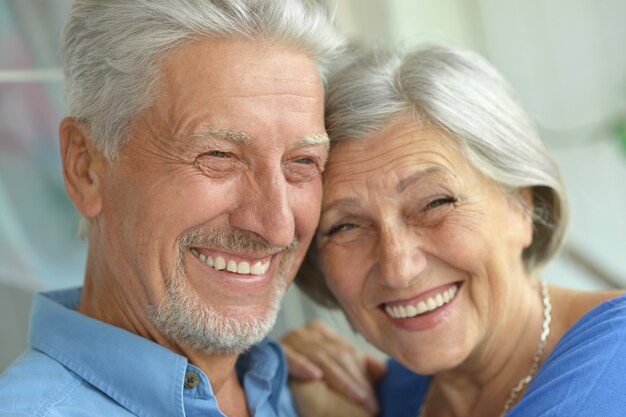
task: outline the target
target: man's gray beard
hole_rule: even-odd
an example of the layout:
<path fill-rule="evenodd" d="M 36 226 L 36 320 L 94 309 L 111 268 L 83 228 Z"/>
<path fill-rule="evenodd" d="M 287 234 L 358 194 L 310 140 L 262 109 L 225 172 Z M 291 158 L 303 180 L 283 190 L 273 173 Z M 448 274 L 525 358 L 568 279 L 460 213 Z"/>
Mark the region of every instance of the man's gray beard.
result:
<path fill-rule="evenodd" d="M 260 315 L 230 316 L 221 311 L 219 307 L 205 304 L 198 296 L 194 289 L 187 283 L 182 257 L 185 250 L 195 242 L 205 243 L 208 239 L 194 235 L 183 239 L 180 245 L 177 269 L 167 277 L 167 291 L 165 297 L 157 307 L 150 310 L 152 321 L 160 331 L 174 341 L 181 344 L 206 353 L 223 354 L 240 354 L 263 339 L 273 328 L 283 298 L 287 288 L 287 278 L 282 267 L 284 263 L 292 259 L 297 241 L 288 248 L 278 269 L 274 293 L 265 312 Z M 217 239 L 223 244 L 224 236 L 209 237 L 212 243 Z M 231 243 L 221 246 L 235 249 Z M 254 243 L 247 246 L 255 245 L 258 249 L 259 243 Z"/>

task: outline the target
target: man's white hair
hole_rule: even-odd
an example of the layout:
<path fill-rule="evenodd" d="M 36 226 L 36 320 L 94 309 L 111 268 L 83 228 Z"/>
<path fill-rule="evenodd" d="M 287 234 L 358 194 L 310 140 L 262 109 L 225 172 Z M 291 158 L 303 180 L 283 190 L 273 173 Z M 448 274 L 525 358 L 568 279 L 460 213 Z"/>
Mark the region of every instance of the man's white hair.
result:
<path fill-rule="evenodd" d="M 63 33 L 63 50 L 65 85 L 66 115 L 84 123 L 97 147 L 107 160 L 114 161 L 123 143 L 127 140 L 130 120 L 153 103 L 161 63 L 166 55 L 183 43 L 196 39 L 247 39 L 271 42 L 301 50 L 315 61 L 321 78 L 325 82 L 331 64 L 345 47 L 345 39 L 338 34 L 326 9 L 317 0 L 75 0 Z M 80 234 L 85 238 L 89 225 L 85 218 L 81 220 Z"/>

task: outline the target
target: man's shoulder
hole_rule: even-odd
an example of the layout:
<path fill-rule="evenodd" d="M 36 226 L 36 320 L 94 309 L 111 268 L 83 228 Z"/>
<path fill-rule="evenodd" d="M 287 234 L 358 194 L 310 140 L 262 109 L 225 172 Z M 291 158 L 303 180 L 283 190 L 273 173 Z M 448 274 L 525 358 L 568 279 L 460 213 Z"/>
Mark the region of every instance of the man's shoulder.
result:
<path fill-rule="evenodd" d="M 0 417 L 19 416 L 44 416 L 48 417 L 97 416 L 113 415 L 109 413 L 114 407 L 117 415 L 131 415 L 118 412 L 120 407 L 76 374 L 45 354 L 31 348 L 24 353 L 8 368 L 0 376 Z"/>

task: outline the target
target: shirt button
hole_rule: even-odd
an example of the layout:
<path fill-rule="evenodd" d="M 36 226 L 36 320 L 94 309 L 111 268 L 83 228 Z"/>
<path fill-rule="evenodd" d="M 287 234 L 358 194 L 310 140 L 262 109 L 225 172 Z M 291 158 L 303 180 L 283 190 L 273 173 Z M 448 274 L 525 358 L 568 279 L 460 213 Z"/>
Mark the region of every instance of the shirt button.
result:
<path fill-rule="evenodd" d="M 190 371 L 189 371 L 185 373 L 185 378 L 184 387 L 187 388 L 193 388 L 197 386 L 200 380 L 199 376 L 194 372 Z"/>

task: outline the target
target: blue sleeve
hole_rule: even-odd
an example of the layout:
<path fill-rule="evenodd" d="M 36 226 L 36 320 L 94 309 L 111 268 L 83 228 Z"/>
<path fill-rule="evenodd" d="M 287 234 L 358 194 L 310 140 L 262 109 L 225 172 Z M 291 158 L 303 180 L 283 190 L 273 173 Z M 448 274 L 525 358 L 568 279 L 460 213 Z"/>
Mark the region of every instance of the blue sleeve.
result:
<path fill-rule="evenodd" d="M 416 374 L 401 365 L 396 361 L 392 359 L 388 361 L 388 370 L 386 375 L 377 385 L 376 390 L 381 409 L 380 417 L 416 417 L 424 397 L 429 383 L 430 377 Z"/>
<path fill-rule="evenodd" d="M 626 297 L 622 296 L 601 305 L 580 319 L 561 339 L 538 373 L 521 400 L 509 413 L 506 417 L 555 417 L 570 416 L 599 417 L 626 417 Z"/>

